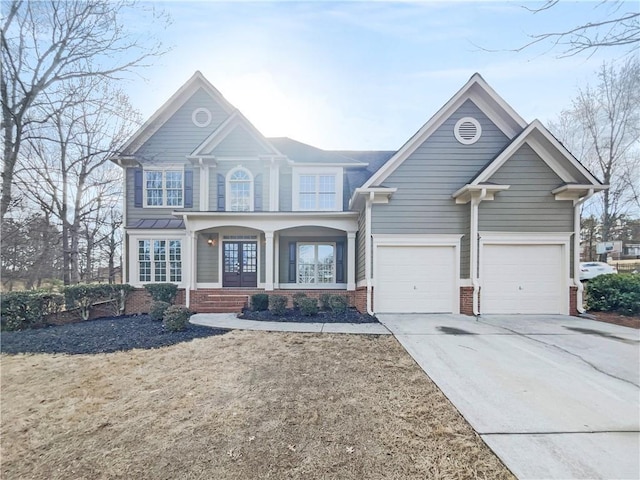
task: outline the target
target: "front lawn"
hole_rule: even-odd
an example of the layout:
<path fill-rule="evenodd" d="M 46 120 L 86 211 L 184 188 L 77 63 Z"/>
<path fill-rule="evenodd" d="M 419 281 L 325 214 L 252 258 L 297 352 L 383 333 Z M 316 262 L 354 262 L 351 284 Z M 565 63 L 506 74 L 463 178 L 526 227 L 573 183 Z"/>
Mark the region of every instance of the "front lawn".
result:
<path fill-rule="evenodd" d="M 2 355 L 1 430 L 2 479 L 134 478 L 139 479 L 222 479 L 423 479 L 514 478 L 409 356 L 393 337 L 236 331 L 151 350 L 134 350 L 92 355 L 58 355 L 46 354 Z"/>

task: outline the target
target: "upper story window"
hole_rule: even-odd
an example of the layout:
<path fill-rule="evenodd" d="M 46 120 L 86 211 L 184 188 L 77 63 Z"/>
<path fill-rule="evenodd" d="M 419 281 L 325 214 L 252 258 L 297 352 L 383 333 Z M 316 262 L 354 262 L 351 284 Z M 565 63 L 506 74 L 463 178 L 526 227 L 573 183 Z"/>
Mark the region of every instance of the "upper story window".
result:
<path fill-rule="evenodd" d="M 300 175 L 300 182 L 299 205 L 301 210 L 335 210 L 336 204 L 336 180 L 335 175 Z"/>
<path fill-rule="evenodd" d="M 184 178 L 184 172 L 181 170 L 145 170 L 144 177 L 145 206 L 170 207 L 181 207 L 183 204 Z"/>
<path fill-rule="evenodd" d="M 246 169 L 239 167 L 228 173 L 227 180 L 228 204 L 227 211 L 252 211 L 253 199 L 253 180 L 251 175 Z"/>
<path fill-rule="evenodd" d="M 294 210 L 315 211 L 336 211 L 342 209 L 342 168 L 332 168 L 321 171 L 300 168 L 294 175 L 293 203 L 294 205 Z"/>

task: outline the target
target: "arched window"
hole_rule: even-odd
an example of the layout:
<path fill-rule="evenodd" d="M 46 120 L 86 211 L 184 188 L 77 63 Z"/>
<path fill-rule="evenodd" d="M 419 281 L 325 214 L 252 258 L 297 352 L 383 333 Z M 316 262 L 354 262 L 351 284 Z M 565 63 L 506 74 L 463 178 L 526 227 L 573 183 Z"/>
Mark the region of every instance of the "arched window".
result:
<path fill-rule="evenodd" d="M 227 176 L 227 196 L 228 200 L 227 211 L 253 211 L 253 180 L 251 174 L 244 168 L 239 167 L 229 172 Z"/>

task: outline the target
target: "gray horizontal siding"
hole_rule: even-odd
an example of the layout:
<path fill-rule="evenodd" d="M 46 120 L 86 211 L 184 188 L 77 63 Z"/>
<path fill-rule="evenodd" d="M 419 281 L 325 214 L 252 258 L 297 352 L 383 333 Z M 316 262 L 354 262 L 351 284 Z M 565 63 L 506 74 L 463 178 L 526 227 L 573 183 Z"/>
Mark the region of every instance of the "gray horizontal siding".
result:
<path fill-rule="evenodd" d="M 183 162 L 186 156 L 195 150 L 227 117 L 222 107 L 203 90 L 199 88 L 174 114 L 136 153 L 136 157 L 147 164 L 156 162 L 161 163 Z M 191 116 L 194 110 L 201 107 L 207 108 L 212 114 L 212 122 L 206 127 L 198 127 L 193 124 Z"/>
<path fill-rule="evenodd" d="M 509 140 L 481 111 L 474 103 L 468 100 L 455 112 L 383 182 L 383 186 L 397 188 L 389 204 L 374 204 L 372 208 L 372 234 L 463 234 L 461 258 L 461 278 L 469 278 L 469 205 L 457 205 L 451 195 L 466 184 L 505 147 Z M 482 134 L 479 140 L 471 145 L 463 145 L 456 140 L 453 132 L 456 121 L 465 116 L 475 117 L 482 126 Z"/>
<path fill-rule="evenodd" d="M 557 201 L 551 193 L 553 189 L 561 185 L 562 181 L 551 169 L 526 143 L 489 179 L 493 183 L 512 185 L 509 190 L 498 193 L 493 201 L 482 202 L 479 209 L 479 231 L 535 232 L 569 232 L 573 230 L 573 207 L 571 201 Z"/>
<path fill-rule="evenodd" d="M 215 148 L 211 153 L 217 156 L 254 156 L 269 153 L 264 147 L 257 142 L 253 136 L 249 134 L 245 128 L 241 126 L 237 126 L 234 130 L 229 133 Z"/>
<path fill-rule="evenodd" d="M 215 233 L 210 234 L 197 234 L 197 269 L 196 274 L 197 282 L 202 283 L 213 283 L 218 282 L 218 271 L 219 267 L 218 254 L 219 236 Z M 209 246 L 207 242 L 210 235 L 216 242 L 216 246 Z"/>
<path fill-rule="evenodd" d="M 280 171 L 279 186 L 279 211 L 292 211 L 292 171 L 290 167 L 281 167 Z"/>

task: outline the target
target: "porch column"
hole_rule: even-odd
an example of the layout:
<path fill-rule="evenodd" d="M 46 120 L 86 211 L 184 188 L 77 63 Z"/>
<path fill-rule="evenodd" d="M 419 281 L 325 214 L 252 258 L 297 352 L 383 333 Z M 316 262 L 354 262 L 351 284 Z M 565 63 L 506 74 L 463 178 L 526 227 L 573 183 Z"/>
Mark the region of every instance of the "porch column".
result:
<path fill-rule="evenodd" d="M 185 274 L 187 281 L 185 296 L 186 306 L 189 307 L 191 303 L 190 293 L 191 289 L 196 289 L 196 281 L 197 277 L 196 273 L 197 265 L 197 241 L 196 243 L 197 236 L 196 232 L 189 231 L 187 232 L 188 244 L 188 253 L 186 258 L 188 258 L 187 267 Z"/>
<path fill-rule="evenodd" d="M 279 288 L 280 268 L 280 241 L 279 243 L 280 233 L 276 233 L 274 236 L 274 288 L 277 289 Z"/>
<path fill-rule="evenodd" d="M 356 283 L 355 279 L 356 275 L 356 242 L 355 244 L 356 232 L 348 232 L 347 235 L 348 242 L 347 245 L 347 256 L 348 260 L 347 277 L 347 290 L 352 291 L 356 289 Z"/>
<path fill-rule="evenodd" d="M 274 244 L 273 240 L 274 234 L 272 231 L 264 231 L 266 243 L 265 248 L 265 290 L 270 291 L 274 290 Z"/>

